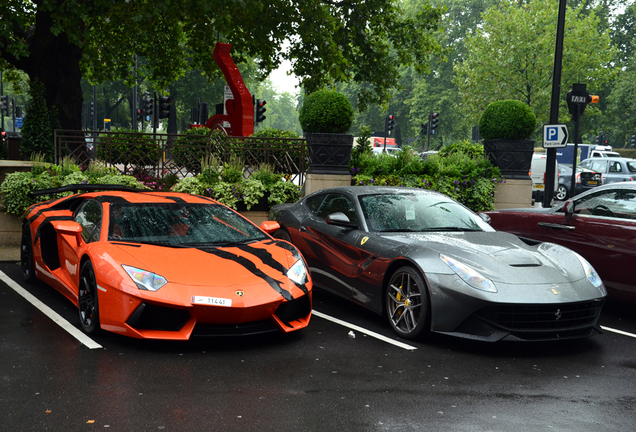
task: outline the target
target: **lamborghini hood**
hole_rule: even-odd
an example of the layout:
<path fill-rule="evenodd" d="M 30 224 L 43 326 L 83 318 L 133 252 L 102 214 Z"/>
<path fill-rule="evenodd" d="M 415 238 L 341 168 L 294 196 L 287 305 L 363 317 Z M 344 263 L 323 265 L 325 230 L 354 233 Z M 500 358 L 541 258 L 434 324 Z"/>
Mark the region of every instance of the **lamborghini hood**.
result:
<path fill-rule="evenodd" d="M 114 244 L 112 248 L 113 258 L 120 263 L 135 267 L 161 275 L 170 282 L 193 286 L 212 285 L 219 287 L 238 285 L 246 286 L 256 284 L 262 284 L 264 279 L 272 279 L 282 281 L 287 271 L 297 260 L 291 252 L 270 242 L 258 242 L 229 247 L 185 248 L 173 248 L 144 244 Z"/>

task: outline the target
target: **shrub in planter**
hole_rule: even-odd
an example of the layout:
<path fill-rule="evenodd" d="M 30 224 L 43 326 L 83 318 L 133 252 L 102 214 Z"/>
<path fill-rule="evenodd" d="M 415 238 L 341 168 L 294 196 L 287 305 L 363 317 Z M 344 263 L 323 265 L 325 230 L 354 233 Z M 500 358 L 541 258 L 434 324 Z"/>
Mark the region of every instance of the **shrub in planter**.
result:
<path fill-rule="evenodd" d="M 529 179 L 529 173 L 534 147 L 534 141 L 528 140 L 536 128 L 536 117 L 530 108 L 522 102 L 514 100 L 505 100 L 490 103 L 483 112 L 479 122 L 479 131 L 484 140 L 484 149 L 491 162 L 501 169 L 502 173 L 506 178 Z"/>
<path fill-rule="evenodd" d="M 307 95 L 299 113 L 299 121 L 307 139 L 308 153 L 310 165 L 308 173 L 325 174 L 348 174 L 348 166 L 353 144 L 353 135 L 344 135 L 349 129 L 353 121 L 353 108 L 350 102 L 344 95 L 333 90 L 321 90 Z"/>
<path fill-rule="evenodd" d="M 527 140 L 532 134 L 536 127 L 536 117 L 529 106 L 520 101 L 514 100 L 503 100 L 490 103 L 483 112 L 479 122 L 479 133 L 483 139 L 491 139 Z"/>
<path fill-rule="evenodd" d="M 299 113 L 299 121 L 305 134 L 310 133 L 331 133 L 342 134 L 348 131 L 353 121 L 354 112 L 350 101 L 342 94 L 334 90 L 320 90 L 308 95 L 305 99 Z"/>
<path fill-rule="evenodd" d="M 494 192 L 496 185 L 503 181 L 500 170 L 491 163 L 489 159 L 484 156 L 483 146 L 467 141 L 461 141 L 447 146 L 438 154 L 429 156 L 426 160 L 420 163 L 412 161 L 403 166 L 394 161 L 400 160 L 394 156 L 382 155 L 372 155 L 367 159 L 361 158 L 364 164 L 359 167 L 354 167 L 355 175 L 352 180 L 353 185 L 366 185 L 416 187 L 432 190 L 443 193 L 465 205 L 476 212 L 494 209 Z M 407 150 L 401 162 L 409 161 L 408 155 L 412 154 Z M 415 166 L 419 167 L 419 171 L 415 170 Z"/>
<path fill-rule="evenodd" d="M 63 196 L 71 195 L 71 192 L 64 192 L 56 196 L 46 195 L 33 196 L 29 193 L 38 189 L 49 189 L 59 187 L 63 185 L 88 183 L 93 184 L 113 184 L 124 185 L 144 189 L 148 189 L 132 176 L 122 175 L 115 169 L 88 169 L 82 172 L 78 166 L 69 164 L 68 160 L 63 160 L 62 164 L 58 165 L 46 164 L 35 164 L 30 172 L 14 172 L 8 174 L 0 187 L 3 204 L 7 213 L 22 216 L 28 207 L 36 203 Z"/>

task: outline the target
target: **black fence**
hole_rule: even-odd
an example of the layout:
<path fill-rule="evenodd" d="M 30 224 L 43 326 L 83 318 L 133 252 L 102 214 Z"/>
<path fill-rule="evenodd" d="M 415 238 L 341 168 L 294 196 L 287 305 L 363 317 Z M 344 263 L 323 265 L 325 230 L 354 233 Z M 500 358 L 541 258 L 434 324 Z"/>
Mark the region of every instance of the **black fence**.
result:
<path fill-rule="evenodd" d="M 213 130 L 212 135 L 182 134 L 161 134 L 125 132 L 89 132 L 69 130 L 55 130 L 55 163 L 59 163 L 64 157 L 70 157 L 79 165 L 84 167 L 94 160 L 99 160 L 108 167 L 116 167 L 122 174 L 150 176 L 159 180 L 174 174 L 177 178 L 193 176 L 201 172 L 202 161 L 214 157 L 222 163 L 229 163 L 238 158 L 244 163 L 244 177 L 247 178 L 263 164 L 269 164 L 276 173 L 285 175 L 288 180 L 300 185 L 304 184 L 306 170 L 308 166 L 306 143 L 304 139 L 237 137 L 228 136 L 223 129 Z"/>

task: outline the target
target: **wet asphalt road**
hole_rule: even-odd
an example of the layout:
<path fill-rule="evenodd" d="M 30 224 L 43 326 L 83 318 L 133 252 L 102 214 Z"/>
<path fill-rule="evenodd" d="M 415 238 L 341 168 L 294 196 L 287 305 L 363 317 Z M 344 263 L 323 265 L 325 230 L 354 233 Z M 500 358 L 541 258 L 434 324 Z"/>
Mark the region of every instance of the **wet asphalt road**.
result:
<path fill-rule="evenodd" d="M 104 332 L 93 338 L 103 349 L 88 349 L 0 280 L 0 431 L 416 431 L 632 431 L 636 429 L 636 337 L 608 332 L 585 340 L 530 344 L 482 344 L 438 335 L 426 343 L 405 341 L 418 349 L 408 350 L 364 334 L 329 321 L 314 315 L 308 328 L 295 334 L 250 338 L 192 341 L 186 343 L 139 341 Z M 314 309 L 395 339 L 383 319 L 318 291 L 314 296 Z M 77 311 L 72 304 L 47 285 L 29 286 L 22 284 L 16 263 L 0 263 L 1 270 L 78 328 Z M 609 303 L 602 314 L 601 325 L 636 334 L 636 317 L 631 306 Z"/>

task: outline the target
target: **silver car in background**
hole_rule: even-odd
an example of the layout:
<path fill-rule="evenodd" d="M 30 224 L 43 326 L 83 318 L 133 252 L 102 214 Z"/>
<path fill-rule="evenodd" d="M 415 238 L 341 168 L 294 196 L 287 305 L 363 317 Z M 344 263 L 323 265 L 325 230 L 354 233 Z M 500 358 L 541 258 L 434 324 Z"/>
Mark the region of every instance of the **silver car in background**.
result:
<path fill-rule="evenodd" d="M 625 158 L 621 157 L 594 157 L 586 159 L 579 164 L 580 167 L 600 173 L 603 175 L 603 180 L 604 184 L 626 181 L 633 181 L 636 177 L 636 159 Z"/>

